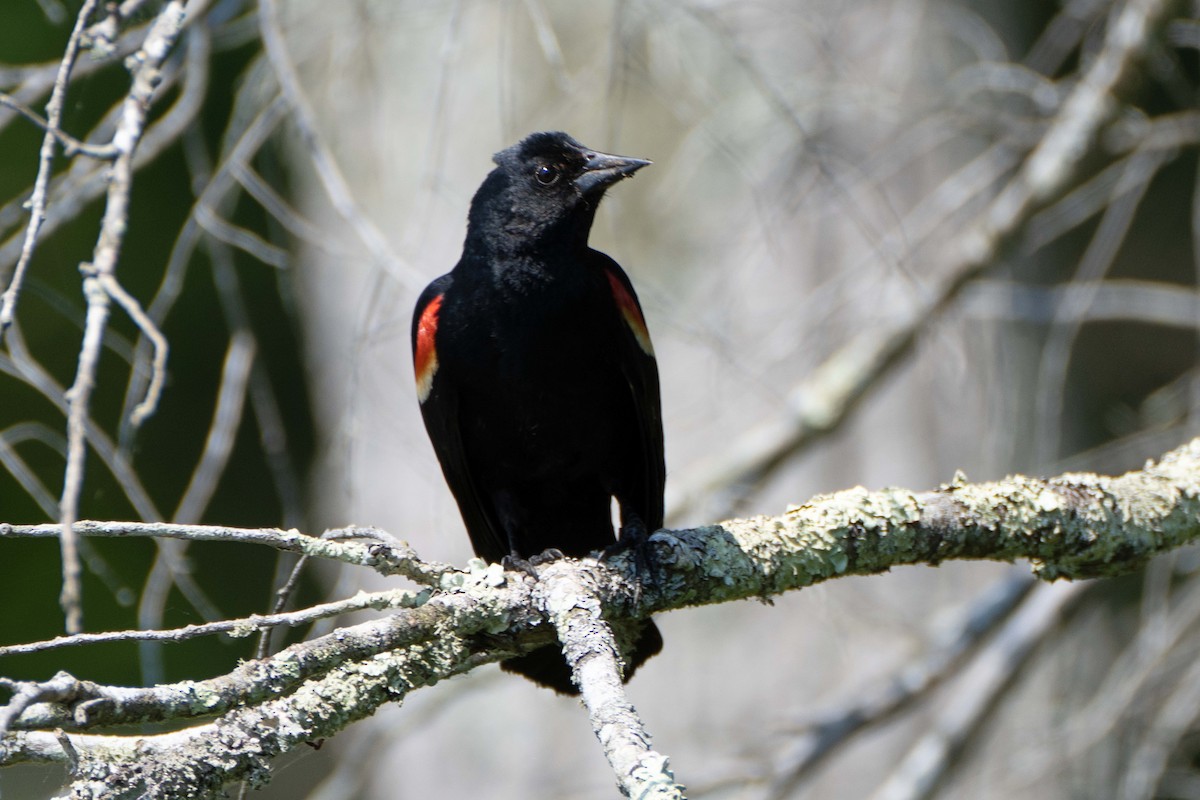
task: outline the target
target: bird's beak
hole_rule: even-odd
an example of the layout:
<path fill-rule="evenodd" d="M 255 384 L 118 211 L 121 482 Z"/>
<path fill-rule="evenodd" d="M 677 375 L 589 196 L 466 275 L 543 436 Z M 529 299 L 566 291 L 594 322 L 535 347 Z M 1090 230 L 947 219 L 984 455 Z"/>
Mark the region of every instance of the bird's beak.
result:
<path fill-rule="evenodd" d="M 574 180 L 574 184 L 583 195 L 606 187 L 627 176 L 631 175 L 639 169 L 652 163 L 648 160 L 630 157 L 593 152 L 587 152 L 588 159 L 583 168 L 582 174 Z"/>

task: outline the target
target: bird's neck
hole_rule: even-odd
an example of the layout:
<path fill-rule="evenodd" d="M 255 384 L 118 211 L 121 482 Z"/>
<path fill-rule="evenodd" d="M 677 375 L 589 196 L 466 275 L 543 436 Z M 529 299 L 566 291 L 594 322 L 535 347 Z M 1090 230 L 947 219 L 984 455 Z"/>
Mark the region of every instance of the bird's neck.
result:
<path fill-rule="evenodd" d="M 572 261 L 588 250 L 588 241 L 592 219 L 591 213 L 584 215 L 580 214 L 556 224 L 536 229 L 518 217 L 501 227 L 489 226 L 469 226 L 463 252 L 494 263 L 507 261 L 520 262 L 545 262 L 548 266 L 557 261 Z"/>

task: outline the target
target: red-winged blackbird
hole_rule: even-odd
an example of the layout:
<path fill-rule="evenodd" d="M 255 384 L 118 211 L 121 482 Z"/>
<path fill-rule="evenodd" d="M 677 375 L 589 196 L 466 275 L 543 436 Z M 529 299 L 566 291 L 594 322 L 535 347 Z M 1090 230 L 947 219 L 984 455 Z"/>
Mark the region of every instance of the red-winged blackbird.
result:
<path fill-rule="evenodd" d="M 562 132 L 536 133 L 493 157 L 496 165 L 472 198 L 462 258 L 451 272 L 431 282 L 417 302 L 411 329 L 417 389 L 426 428 L 477 555 L 490 562 L 520 563 L 546 552 L 577 557 L 614 545 L 611 505 L 614 496 L 620 506 L 622 545 L 642 546 L 647 533 L 662 527 L 665 472 L 658 372 L 641 308 L 628 277 L 613 259 L 588 247 L 588 235 L 599 203 L 606 188 L 651 162 L 595 152 Z M 559 649 L 544 648 L 501 665 L 564 694 L 578 693 Z M 662 648 L 659 631 L 650 621 L 641 630 L 625 676 Z"/>

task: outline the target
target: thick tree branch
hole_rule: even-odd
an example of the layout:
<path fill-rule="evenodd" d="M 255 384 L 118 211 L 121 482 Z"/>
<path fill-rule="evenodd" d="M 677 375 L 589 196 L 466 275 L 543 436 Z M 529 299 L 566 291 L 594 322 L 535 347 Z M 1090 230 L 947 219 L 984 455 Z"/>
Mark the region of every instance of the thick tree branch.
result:
<path fill-rule="evenodd" d="M 639 593 L 624 555 L 604 565 L 592 559 L 566 560 L 541 567 L 540 581 L 477 563 L 468 571 L 441 573 L 441 591 L 413 597 L 416 606 L 297 645 L 214 679 L 141 689 L 101 686 L 60 675 L 45 684 L 7 683 L 14 697 L 0 713 L 10 730 L 0 741 L 0 764 L 31 760 L 79 761 L 74 797 L 209 797 L 232 779 L 264 780 L 268 759 L 300 742 L 328 736 L 415 688 L 547 644 L 558 632 L 579 680 L 597 732 L 623 790 L 646 796 L 681 797 L 663 757 L 649 748 L 647 735 L 619 685 L 615 642 L 605 621 L 619 624 L 672 608 L 771 595 L 852 574 L 874 574 L 902 564 L 936 564 L 949 559 L 1030 560 L 1041 579 L 1094 577 L 1128 572 L 1152 555 L 1200 538 L 1200 445 L 1198 438 L 1140 470 L 1115 478 L 1073 473 L 1046 480 L 1020 476 L 973 485 L 961 477 L 931 492 L 853 489 L 816 498 L 779 516 L 742 519 L 691 530 L 658 532 L 650 539 L 656 555 L 653 581 Z M 250 541 L 318 555 L 354 553 L 365 565 L 388 547 L 378 535 L 375 549 L 279 531 L 251 532 L 190 526 L 142 526 L 142 534 L 166 533 L 187 538 Z M 167 734 L 122 737 L 72 733 L 66 746 L 55 728 L 82 731 L 95 726 L 217 715 L 212 723 Z M 38 526 L 0 526 L 0 538 L 44 534 Z M 123 526 L 80 525 L 81 534 L 112 534 Z"/>
<path fill-rule="evenodd" d="M 661 532 L 652 537 L 661 569 L 660 590 L 650 593 L 650 611 L 776 594 L 844 575 L 880 573 L 903 564 L 937 564 L 949 559 L 984 559 L 1002 561 L 1030 559 L 1035 575 L 1046 580 L 1111 576 L 1131 571 L 1153 555 L 1200 539 L 1200 438 L 1135 471 L 1116 478 L 1076 472 L 1049 479 L 1013 476 L 997 482 L 969 484 L 963 476 L 929 493 L 894 488 L 873 492 L 858 488 L 818 497 L 777 517 L 754 517 L 686 531 Z"/>

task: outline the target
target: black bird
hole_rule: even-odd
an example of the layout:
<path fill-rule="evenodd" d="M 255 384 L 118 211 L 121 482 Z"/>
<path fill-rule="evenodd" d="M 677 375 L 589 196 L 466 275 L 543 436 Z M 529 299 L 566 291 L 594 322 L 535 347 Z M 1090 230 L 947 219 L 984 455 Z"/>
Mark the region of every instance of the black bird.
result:
<path fill-rule="evenodd" d="M 665 474 L 659 376 L 642 310 L 629 278 L 612 258 L 588 247 L 588 236 L 599 202 L 608 187 L 652 162 L 593 151 L 562 132 L 541 132 L 495 155 L 493 168 L 472 199 L 462 257 L 451 272 L 434 280 L 420 296 L 414 313 L 412 339 L 418 397 L 426 428 L 477 555 L 488 561 L 519 565 L 537 557 L 580 556 L 613 546 L 612 499 L 620 504 L 621 546 L 641 547 L 648 533 L 662 527 Z M 549 647 L 502 663 L 502 667 L 562 693 L 577 694 L 560 649 Z M 627 661 L 626 677 L 662 647 L 656 625 L 646 622 Z"/>

